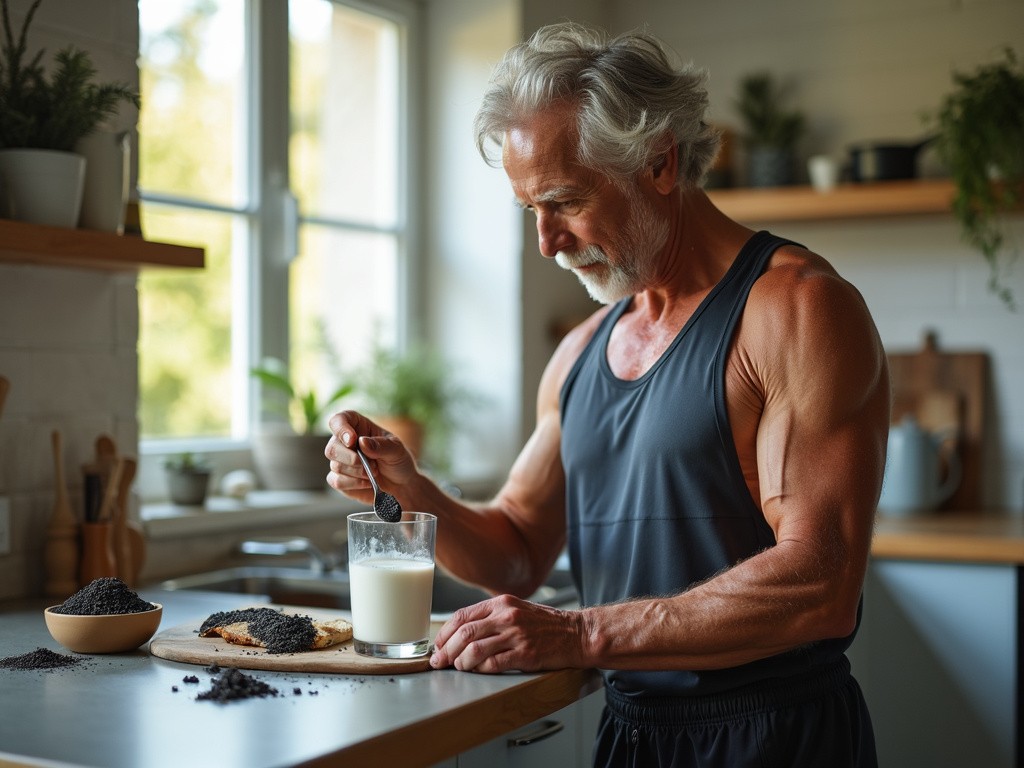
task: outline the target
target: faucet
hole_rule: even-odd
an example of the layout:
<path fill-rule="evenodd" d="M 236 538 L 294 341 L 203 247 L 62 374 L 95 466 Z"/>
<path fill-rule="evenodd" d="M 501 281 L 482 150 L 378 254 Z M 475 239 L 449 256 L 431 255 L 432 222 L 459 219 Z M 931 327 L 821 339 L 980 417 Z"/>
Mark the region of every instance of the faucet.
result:
<path fill-rule="evenodd" d="M 327 556 L 307 538 L 298 536 L 268 537 L 243 541 L 239 546 L 239 551 L 246 554 L 281 556 L 304 553 L 310 557 L 310 567 L 315 573 L 322 574 L 330 571 L 340 564 L 339 558 Z"/>

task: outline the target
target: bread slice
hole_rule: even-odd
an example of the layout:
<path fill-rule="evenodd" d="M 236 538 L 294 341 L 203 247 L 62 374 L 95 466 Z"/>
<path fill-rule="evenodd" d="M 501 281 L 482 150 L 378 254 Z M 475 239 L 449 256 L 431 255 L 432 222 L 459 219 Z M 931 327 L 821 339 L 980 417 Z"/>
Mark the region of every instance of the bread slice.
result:
<path fill-rule="evenodd" d="M 265 648 L 271 653 L 294 652 L 326 648 L 350 640 L 353 635 L 351 623 L 344 619 L 323 620 L 295 614 L 285 614 L 277 610 L 263 607 L 216 613 L 205 620 L 199 630 L 200 637 L 219 636 L 231 644 Z"/>

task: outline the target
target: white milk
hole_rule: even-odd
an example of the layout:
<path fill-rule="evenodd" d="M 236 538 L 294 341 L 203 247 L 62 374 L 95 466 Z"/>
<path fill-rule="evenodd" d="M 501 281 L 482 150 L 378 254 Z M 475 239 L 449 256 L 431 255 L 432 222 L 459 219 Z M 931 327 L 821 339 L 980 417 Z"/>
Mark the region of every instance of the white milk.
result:
<path fill-rule="evenodd" d="M 428 637 L 429 632 L 434 566 L 432 562 L 382 557 L 349 563 L 354 638 L 368 643 L 401 643 L 414 642 Z"/>

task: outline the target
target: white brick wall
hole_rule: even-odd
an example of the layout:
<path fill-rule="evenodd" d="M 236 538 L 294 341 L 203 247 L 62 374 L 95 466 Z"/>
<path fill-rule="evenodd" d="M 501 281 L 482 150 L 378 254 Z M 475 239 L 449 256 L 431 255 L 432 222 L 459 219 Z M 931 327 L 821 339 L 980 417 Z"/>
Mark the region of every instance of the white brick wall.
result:
<path fill-rule="evenodd" d="M 95 438 L 103 432 L 112 435 L 125 454 L 137 454 L 138 432 L 136 409 L 138 394 L 137 367 L 138 309 L 135 274 L 0 264 L 0 371 L 12 384 L 0 422 L 0 495 L 11 497 L 13 554 L 0 557 L 0 599 L 40 593 L 43 579 L 42 545 L 54 501 L 54 467 L 50 435 L 55 428 L 63 434 L 65 471 L 72 505 L 80 514 L 82 505 L 81 465 L 92 458 Z M 47 62 L 60 48 L 70 44 L 89 51 L 101 81 L 124 81 L 137 88 L 138 17 L 135 0 L 44 0 L 34 19 L 28 39 L 29 53 L 45 47 Z M 30 0 L 11 0 L 12 23 L 18 29 Z M 116 120 L 118 129 L 134 127 L 135 108 L 122 108 Z"/>

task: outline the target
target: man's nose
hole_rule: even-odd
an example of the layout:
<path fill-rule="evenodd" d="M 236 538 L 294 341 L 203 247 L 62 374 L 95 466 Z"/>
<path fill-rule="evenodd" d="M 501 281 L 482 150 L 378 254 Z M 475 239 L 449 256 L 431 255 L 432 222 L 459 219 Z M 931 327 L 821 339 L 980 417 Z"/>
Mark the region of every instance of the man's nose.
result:
<path fill-rule="evenodd" d="M 537 220 L 537 225 L 539 248 L 542 255 L 547 258 L 554 258 L 559 251 L 566 250 L 573 250 L 574 237 L 555 214 L 539 213 Z"/>

